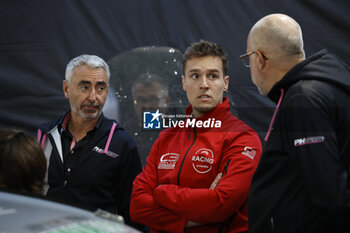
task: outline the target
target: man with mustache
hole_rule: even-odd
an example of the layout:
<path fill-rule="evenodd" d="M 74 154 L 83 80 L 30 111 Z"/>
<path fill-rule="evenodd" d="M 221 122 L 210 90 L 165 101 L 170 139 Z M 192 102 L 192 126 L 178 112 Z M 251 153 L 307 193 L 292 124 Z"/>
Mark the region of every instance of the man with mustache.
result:
<path fill-rule="evenodd" d="M 63 89 L 66 98 L 69 99 L 70 107 L 69 111 L 54 121 L 39 127 L 37 136 L 45 152 L 48 163 L 48 173 L 46 177 L 46 188 L 45 193 L 48 198 L 74 205 L 94 211 L 99 208 L 123 216 L 127 224 L 131 224 L 129 216 L 129 207 L 132 183 L 137 174 L 141 172 L 141 164 L 137 149 L 132 139 L 121 127 L 116 121 L 108 119 L 103 115 L 102 110 L 107 98 L 110 73 L 109 68 L 103 59 L 93 55 L 81 55 L 71 60 L 67 65 Z"/>
<path fill-rule="evenodd" d="M 248 232 L 247 209 L 247 199 L 252 176 L 259 161 L 261 150 L 260 141 L 255 131 L 231 114 L 228 98 L 222 95 L 228 88 L 229 78 L 227 74 L 228 60 L 227 55 L 218 44 L 202 40 L 191 45 L 186 51 L 183 57 L 183 69 L 182 84 L 191 105 L 186 109 L 186 126 L 182 127 L 180 123 L 175 127 L 162 131 L 152 148 L 143 171 L 134 181 L 130 212 L 133 220 L 151 227 L 151 232 Z M 205 126 L 206 122 L 216 123 Z M 197 122 L 191 125 L 189 122 Z"/>

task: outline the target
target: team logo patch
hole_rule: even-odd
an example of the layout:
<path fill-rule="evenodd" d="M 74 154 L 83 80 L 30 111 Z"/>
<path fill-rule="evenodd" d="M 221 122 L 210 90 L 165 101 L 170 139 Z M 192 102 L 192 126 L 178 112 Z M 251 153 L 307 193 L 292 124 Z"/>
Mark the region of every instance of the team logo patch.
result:
<path fill-rule="evenodd" d="M 159 108 L 156 112 L 152 111 L 148 112 L 143 112 L 143 128 L 146 129 L 160 129 L 161 127 L 161 120 L 160 116 L 163 114 L 159 113 Z"/>
<path fill-rule="evenodd" d="M 179 154 L 175 153 L 167 153 L 163 155 L 162 155 L 160 159 L 160 162 L 158 166 L 158 169 L 174 169 L 177 161 L 178 161 L 179 157 Z"/>
<path fill-rule="evenodd" d="M 315 137 L 310 137 L 295 139 L 294 142 L 294 146 L 296 147 L 305 145 L 310 144 L 320 143 L 324 141 L 325 139 L 325 137 L 323 136 L 313 136 Z"/>
<path fill-rule="evenodd" d="M 212 151 L 210 149 L 202 148 L 203 149 L 199 149 L 192 157 L 192 164 L 195 171 L 202 174 L 205 173 L 209 172 L 212 168 L 212 164 L 214 163 L 214 155 Z"/>
<path fill-rule="evenodd" d="M 110 157 L 115 158 L 119 156 L 119 154 L 113 152 L 108 150 L 105 154 L 104 149 L 102 149 L 97 146 L 95 146 L 92 150 L 100 154 L 104 154 Z"/>
<path fill-rule="evenodd" d="M 256 154 L 256 152 L 253 148 L 249 147 L 246 146 L 243 151 L 242 154 L 248 157 L 253 160 Z"/>

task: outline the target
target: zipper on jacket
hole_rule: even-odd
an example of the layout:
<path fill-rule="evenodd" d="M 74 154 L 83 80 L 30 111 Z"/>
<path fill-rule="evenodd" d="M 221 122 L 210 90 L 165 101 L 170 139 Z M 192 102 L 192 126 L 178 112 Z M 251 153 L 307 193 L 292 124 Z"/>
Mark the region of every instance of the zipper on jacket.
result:
<path fill-rule="evenodd" d="M 196 130 L 194 127 L 194 139 L 192 143 L 188 149 L 187 150 L 185 154 L 181 164 L 180 167 L 178 174 L 177 183 L 177 185 L 180 185 L 180 176 L 183 165 L 187 155 L 189 151 L 194 144 L 196 140 Z"/>
<path fill-rule="evenodd" d="M 223 176 L 227 174 L 227 170 L 230 162 L 231 161 L 230 158 L 227 162 L 227 163 L 224 168 L 223 171 Z"/>
<path fill-rule="evenodd" d="M 280 90 L 281 94 L 280 96 L 276 107 L 272 118 L 270 122 L 269 128 L 267 133 L 264 139 L 265 142 L 267 142 L 271 132 L 273 128 L 274 122 L 278 111 L 282 100 L 284 95 L 284 90 L 282 87 Z"/>
<path fill-rule="evenodd" d="M 227 170 L 230 162 L 232 160 L 229 159 L 224 167 L 222 174 L 222 177 L 226 175 L 227 174 Z M 220 179 L 217 184 L 217 186 L 220 182 Z"/>
<path fill-rule="evenodd" d="M 229 228 L 233 218 L 234 217 L 236 213 L 235 213 L 232 215 L 221 224 L 219 228 L 218 233 L 224 233 L 229 232 Z M 229 159 L 224 167 L 222 174 L 222 177 L 226 175 L 227 174 L 227 170 L 231 160 Z M 220 179 L 217 184 L 218 186 L 220 182 Z"/>

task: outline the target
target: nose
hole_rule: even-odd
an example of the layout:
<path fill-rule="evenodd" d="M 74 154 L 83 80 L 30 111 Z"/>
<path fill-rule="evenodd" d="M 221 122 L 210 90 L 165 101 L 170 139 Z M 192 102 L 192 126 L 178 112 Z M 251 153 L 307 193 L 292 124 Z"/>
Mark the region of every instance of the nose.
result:
<path fill-rule="evenodd" d="M 89 94 L 89 98 L 88 98 L 90 102 L 95 102 L 96 100 L 96 92 L 94 88 L 93 87 Z"/>
<path fill-rule="evenodd" d="M 201 77 L 200 86 L 201 89 L 208 89 L 209 87 L 209 85 L 208 85 L 206 77 Z"/>

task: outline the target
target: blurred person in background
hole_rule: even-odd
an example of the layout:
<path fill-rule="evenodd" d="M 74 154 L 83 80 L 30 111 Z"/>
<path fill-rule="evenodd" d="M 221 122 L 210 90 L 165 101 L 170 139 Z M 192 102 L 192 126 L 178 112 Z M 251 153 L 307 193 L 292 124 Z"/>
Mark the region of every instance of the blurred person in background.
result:
<path fill-rule="evenodd" d="M 128 131 L 132 132 L 133 137 L 138 148 L 141 160 L 143 166 L 145 166 L 147 157 L 154 142 L 159 134 L 159 130 L 148 130 L 143 129 L 143 111 L 159 111 L 165 114 L 167 113 L 167 109 L 170 101 L 168 84 L 165 79 L 156 74 L 148 73 L 139 76 L 133 83 L 131 93 L 132 93 L 133 103 L 134 110 L 137 117 L 137 122 L 135 123 L 134 121 L 129 123 L 127 129 Z M 130 119 L 136 120 L 131 117 Z"/>

